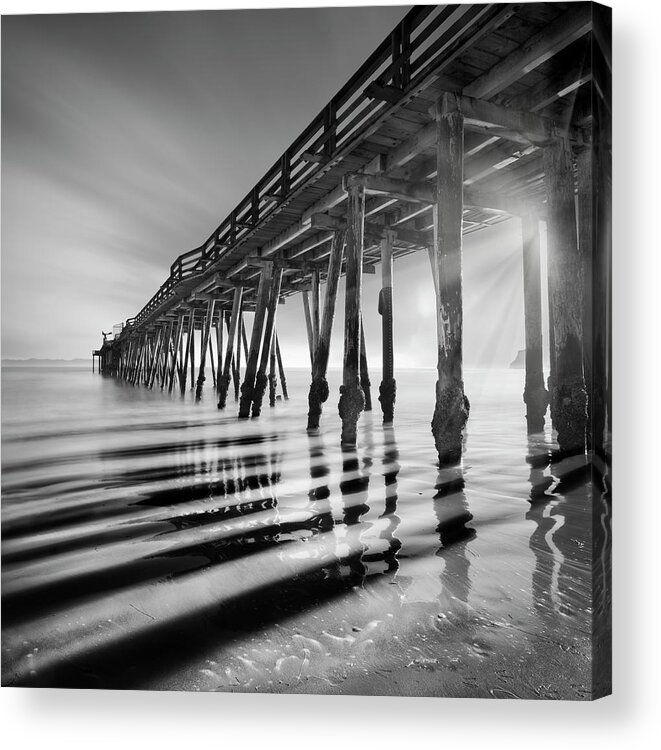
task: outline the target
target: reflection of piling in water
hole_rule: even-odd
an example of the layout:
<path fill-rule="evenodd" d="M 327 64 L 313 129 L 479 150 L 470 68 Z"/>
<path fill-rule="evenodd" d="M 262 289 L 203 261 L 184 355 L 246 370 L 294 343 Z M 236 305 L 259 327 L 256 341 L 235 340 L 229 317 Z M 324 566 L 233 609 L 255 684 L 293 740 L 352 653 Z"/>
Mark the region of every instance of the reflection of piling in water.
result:
<path fill-rule="evenodd" d="M 586 520 L 590 511 L 590 477 L 586 459 L 580 456 L 568 457 L 553 461 L 553 454 L 541 437 L 529 439 L 529 454 L 526 460 L 530 464 L 531 504 L 525 519 L 535 522 L 535 528 L 530 537 L 529 546 L 535 557 L 535 567 L 532 577 L 532 591 L 534 604 L 541 616 L 554 622 L 560 615 L 578 617 L 582 608 L 589 605 L 592 595 L 590 588 L 590 554 L 588 549 Z"/>
<path fill-rule="evenodd" d="M 319 540 L 320 556 L 322 560 L 322 570 L 326 578 L 340 579 L 340 568 L 336 546 L 336 535 L 332 533 L 335 527 L 332 510 L 330 486 L 324 479 L 331 472 L 326 460 L 326 452 L 322 436 L 310 436 L 309 441 L 311 488 L 308 493 L 310 503 L 314 510 L 314 515 L 311 521 L 311 530 Z"/>
<path fill-rule="evenodd" d="M 592 592 L 593 596 L 592 619 L 592 686 L 594 697 L 600 697 L 611 693 L 612 647 L 612 582 L 611 501 L 610 476 L 600 477 L 600 488 L 595 487 L 593 494 L 592 527 L 592 568 Z"/>
<path fill-rule="evenodd" d="M 211 356 L 211 370 L 217 372 L 220 408 L 225 404 L 231 370 L 236 388 L 241 368 L 241 347 L 220 366 L 222 319 L 235 289 L 243 289 L 237 336 L 243 338 L 242 313 L 255 313 L 241 390 L 239 417 L 258 416 L 269 379 L 269 403 L 276 403 L 274 349 L 286 400 L 278 341 L 271 336 L 276 305 L 301 292 L 312 368 L 307 429 L 316 431 L 328 392 L 326 370 L 339 276 L 345 275 L 343 372 L 339 406 L 342 446 L 356 447 L 359 416 L 372 408 L 363 324 L 362 275 L 382 263 L 381 295 L 383 374 L 379 395 L 385 424 L 392 423 L 396 388 L 393 363 L 392 260 L 419 251 L 428 251 L 435 294 L 437 379 L 431 428 L 440 468 L 460 463 L 469 408 L 463 380 L 463 234 L 488 228 L 514 216 L 522 221 L 526 420 L 530 433 L 542 430 L 549 395 L 544 387 L 539 219 L 546 223 L 547 243 L 551 417 L 561 453 L 568 455 L 592 450 L 608 464 L 610 453 L 610 94 L 603 72 L 609 69 L 610 12 L 582 7 L 555 19 L 557 38 L 589 44 L 594 53 L 578 81 L 558 75 L 565 44 L 537 55 L 539 11 L 517 6 L 516 14 L 491 6 L 449 23 L 447 7 L 413 8 L 377 50 L 204 243 L 174 260 L 168 279 L 142 310 L 99 350 L 100 370 L 134 383 L 173 383 L 177 371 L 183 388 L 189 363 L 195 388 L 196 330 L 200 339 L 196 397 L 201 395 L 207 351 L 214 349 L 210 331 L 216 324 L 218 367 Z M 496 70 L 475 70 L 477 42 L 497 51 L 500 43 L 492 34 L 516 38 L 519 52 L 501 55 Z M 516 96 L 508 88 L 548 60 L 532 90 Z M 452 61 L 461 87 L 439 87 L 439 75 L 447 73 L 448 50 L 456 46 Z M 588 107 L 568 105 L 562 117 L 557 111 L 567 90 L 579 91 Z M 186 322 L 187 355 L 181 353 L 180 336 Z M 593 23 L 600 24 L 600 44 L 592 44 Z M 327 275 L 323 316 L 320 297 L 323 275 Z"/>
<path fill-rule="evenodd" d="M 470 562 L 467 552 L 467 545 L 476 535 L 476 530 L 465 526 L 473 517 L 468 508 L 467 499 L 464 492 L 465 483 L 462 470 L 458 467 L 452 467 L 440 471 L 437 478 L 436 487 L 437 492 L 433 499 L 433 509 L 438 521 L 436 528 L 441 544 L 436 554 L 446 562 L 440 579 L 444 587 L 460 601 L 467 603 L 470 590 Z"/>
<path fill-rule="evenodd" d="M 369 511 L 369 507 L 366 503 L 369 480 L 369 475 L 361 473 L 358 456 L 355 452 L 346 448 L 343 452 L 342 470 L 343 475 L 339 485 L 343 500 L 343 522 L 346 527 L 346 541 L 349 551 L 348 556 L 342 561 L 349 565 L 352 577 L 355 577 L 358 583 L 362 583 L 366 577 L 367 569 L 362 559 L 366 548 L 361 539 L 361 535 L 365 529 L 361 521 L 362 517 Z"/>
<path fill-rule="evenodd" d="M 328 265 L 326 289 L 317 348 L 311 353 L 312 369 L 312 379 L 308 399 L 309 406 L 307 427 L 310 432 L 318 429 L 323 405 L 328 398 L 329 392 L 328 383 L 326 379 L 330 349 L 330 342 L 333 326 L 336 298 L 341 269 L 345 236 L 345 232 L 337 232 L 333 239 Z"/>
<path fill-rule="evenodd" d="M 535 527 L 529 539 L 529 547 L 535 558 L 535 567 L 532 573 L 532 595 L 535 608 L 545 617 L 554 612 L 551 591 L 552 574 L 554 563 L 552 550 L 545 539 L 555 523 L 548 514 L 548 503 L 554 499 L 552 494 L 546 494 L 556 481 L 546 473 L 551 458 L 549 448 L 539 436 L 528 436 L 528 454 L 526 460 L 530 466 L 529 482 L 531 486 L 530 495 L 530 507 L 524 518 L 535 523 Z"/>
<path fill-rule="evenodd" d="M 383 554 L 383 558 L 387 565 L 386 573 L 393 575 L 398 572 L 399 566 L 397 555 L 402 545 L 400 540 L 396 537 L 395 533 L 401 521 L 397 513 L 398 492 L 397 477 L 401 466 L 398 461 L 399 453 L 395 439 L 394 430 L 390 428 L 384 428 L 384 455 L 383 459 L 385 500 L 384 505 L 384 511 L 380 518 L 388 521 L 381 531 L 380 537 L 389 544 Z"/>

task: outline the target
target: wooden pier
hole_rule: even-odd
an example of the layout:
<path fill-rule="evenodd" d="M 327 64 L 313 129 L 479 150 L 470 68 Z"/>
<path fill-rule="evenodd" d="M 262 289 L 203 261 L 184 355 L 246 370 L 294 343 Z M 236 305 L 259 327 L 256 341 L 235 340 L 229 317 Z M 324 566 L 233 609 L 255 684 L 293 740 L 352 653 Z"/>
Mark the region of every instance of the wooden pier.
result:
<path fill-rule="evenodd" d="M 278 379 L 284 399 L 288 398 L 277 329 L 278 304 L 298 294 L 302 301 L 311 365 L 308 430 L 318 429 L 329 390 L 326 378 L 339 278 L 346 276 L 343 375 L 338 402 L 343 445 L 354 446 L 360 412 L 372 406 L 361 311 L 362 273 L 381 273 L 379 312 L 382 317 L 383 379 L 377 391 L 385 425 L 396 421 L 396 363 L 393 357 L 393 287 L 397 284 L 395 260 L 413 252 L 428 252 L 436 294 L 438 367 L 435 411 L 429 416 L 440 465 L 461 460 L 462 432 L 471 409 L 463 382 L 462 236 L 512 219 L 521 222 L 526 349 L 525 415 L 530 433 L 543 429 L 548 404 L 561 452 L 608 452 L 610 424 L 609 270 L 610 266 L 610 9 L 590 3 L 555 3 L 415 6 L 236 207 L 200 246 L 177 257 L 164 284 L 122 331 L 95 353 L 101 371 L 138 385 L 203 392 L 207 362 L 211 367 L 219 409 L 227 408 L 233 392 L 240 418 L 259 417 L 267 392 L 271 407 L 276 403 Z M 542 220 L 547 230 L 550 379 L 544 383 L 539 228 Z M 252 336 L 247 340 L 244 319 L 253 315 Z"/>

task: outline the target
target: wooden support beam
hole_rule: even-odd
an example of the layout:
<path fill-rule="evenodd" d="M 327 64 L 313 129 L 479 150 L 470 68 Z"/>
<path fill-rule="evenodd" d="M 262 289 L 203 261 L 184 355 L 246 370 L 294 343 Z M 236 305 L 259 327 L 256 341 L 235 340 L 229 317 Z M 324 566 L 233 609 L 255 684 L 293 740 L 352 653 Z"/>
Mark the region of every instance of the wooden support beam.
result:
<path fill-rule="evenodd" d="M 396 197 L 400 199 L 414 202 L 433 203 L 436 199 L 433 189 L 430 185 L 422 183 L 413 183 L 402 180 L 398 180 L 381 175 L 373 175 L 353 174 L 345 176 L 344 183 L 348 188 L 352 186 L 360 186 L 366 191 L 372 193 L 381 193 Z"/>
<path fill-rule="evenodd" d="M 485 154 L 479 163 L 472 161 L 465 165 L 464 178 L 464 207 L 477 208 L 517 216 L 534 210 L 538 212 L 544 208 L 526 197 L 510 195 L 508 190 L 485 189 L 473 183 L 498 172 L 495 166 L 506 158 L 507 153 L 515 160 L 523 159 L 530 154 L 525 149 L 521 151 L 514 151 L 506 152 L 499 149 L 495 157 Z M 421 161 L 410 174 L 413 180 L 424 180 L 437 176 L 437 158 L 435 157 Z M 405 236 L 400 234 L 400 228 L 395 226 L 399 239 L 406 240 Z M 535 147 L 535 153 L 540 153 L 539 148 Z"/>
<path fill-rule="evenodd" d="M 221 309 L 216 325 L 216 351 L 217 355 L 216 364 L 216 370 L 217 374 L 216 383 L 216 388 L 218 392 L 220 389 L 220 379 L 222 376 L 223 369 L 224 331 L 224 319 L 229 312 Z"/>
<path fill-rule="evenodd" d="M 313 352 L 317 352 L 320 329 L 320 279 L 319 270 L 315 269 L 311 275 L 311 316 L 312 330 Z"/>
<path fill-rule="evenodd" d="M 274 268 L 270 286 L 266 320 L 259 366 L 256 376 L 252 406 L 252 417 L 260 416 L 263 399 L 268 383 L 267 369 L 269 364 L 270 354 L 270 348 L 272 344 L 282 277 L 282 268 Z"/>
<path fill-rule="evenodd" d="M 590 31 L 592 27 L 592 16 L 591 5 L 587 3 L 576 3 L 571 9 L 562 14 L 559 19 L 551 23 L 520 47 L 465 87 L 463 93 L 470 96 L 484 99 L 492 97 L 539 66 L 554 55 Z"/>
<path fill-rule="evenodd" d="M 243 307 L 240 312 L 240 338 L 237 343 L 236 364 L 234 375 L 235 401 L 239 401 L 240 393 L 240 386 L 241 368 L 242 356 L 241 352 L 243 351 L 243 360 L 247 363 L 249 349 L 247 339 Z"/>
<path fill-rule="evenodd" d="M 210 333 L 213 319 L 215 303 L 215 298 L 211 297 L 208 302 L 207 311 L 203 326 L 200 353 L 200 364 L 196 387 L 196 400 L 200 400 L 204 382 L 206 378 L 205 374 L 206 360 L 210 337 Z"/>
<path fill-rule="evenodd" d="M 291 248 L 287 248 L 285 251 L 288 260 L 296 258 L 331 242 L 332 237 L 332 233 L 328 232 L 319 232 Z"/>
<path fill-rule="evenodd" d="M 307 290 L 302 291 L 302 299 L 308 344 L 311 367 L 313 366 L 314 360 L 314 339 L 309 294 Z"/>
<path fill-rule="evenodd" d="M 218 409 L 224 409 L 226 405 L 227 395 L 230 383 L 231 369 L 234 354 L 233 350 L 235 341 L 237 340 L 237 334 L 240 336 L 239 326 L 241 314 L 241 308 L 243 292 L 241 288 L 237 288 L 234 293 L 232 309 L 228 326 L 227 343 L 222 371 L 219 376 L 218 385 Z M 240 354 L 240 339 L 238 340 L 237 354 Z"/>
<path fill-rule="evenodd" d="M 144 333 L 138 343 L 132 375 L 131 373 L 131 383 L 136 384 L 139 380 L 143 362 L 146 355 L 147 339 L 147 334 Z"/>
<path fill-rule="evenodd" d="M 274 269 L 272 263 L 262 269 L 259 283 L 257 305 L 254 318 L 249 352 L 246 363 L 246 369 L 241 389 L 239 409 L 239 418 L 245 419 L 249 417 L 254 396 L 255 382 L 264 323 L 269 297 L 269 292 Z"/>
<path fill-rule="evenodd" d="M 582 334 L 583 352 L 583 368 L 587 394 L 587 415 L 586 446 L 589 452 L 592 447 L 592 431 L 594 408 L 593 362 L 592 354 L 594 343 L 593 318 L 593 266 L 594 228 L 596 220 L 593 203 L 593 196 L 598 178 L 593 169 L 593 148 L 586 148 L 579 152 L 576 159 L 577 173 L 578 242 L 583 282 Z"/>
<path fill-rule="evenodd" d="M 559 99 L 566 97 L 588 82 L 592 80 L 592 72 L 589 65 L 582 64 L 571 69 L 560 76 L 553 76 L 550 81 L 545 81 L 533 91 L 514 97 L 508 101 L 507 108 L 533 113 L 543 110 Z"/>
<path fill-rule="evenodd" d="M 384 238 L 387 231 L 394 231 L 398 240 L 409 243 L 425 247 L 429 246 L 433 241 L 433 236 L 430 232 L 408 229 L 409 228 L 396 227 L 389 229 L 384 225 L 368 222 L 364 222 L 364 235 L 380 239 Z M 347 225 L 345 218 L 331 216 L 324 214 L 315 214 L 312 218 L 312 223 L 315 227 L 332 231 L 346 231 Z M 366 265 L 363 263 L 363 272 L 371 272 L 366 270 Z"/>
<path fill-rule="evenodd" d="M 557 139 L 544 148 L 544 162 L 547 191 L 547 243 L 549 259 L 549 282 L 553 311 L 555 370 L 551 393 L 551 401 L 554 409 L 553 418 L 560 450 L 569 453 L 584 451 L 587 419 L 587 397 L 583 375 L 582 334 L 582 275 L 581 260 L 578 250 L 573 176 L 569 143 L 564 139 Z"/>
<path fill-rule="evenodd" d="M 310 229 L 310 218 L 313 214 L 326 212 L 343 202 L 346 198 L 346 194 L 341 184 L 322 199 L 305 211 L 301 219 L 297 224 L 283 232 L 275 238 L 264 245 L 262 249 L 262 257 L 269 257 L 285 246 L 290 244 L 307 231 Z"/>
<path fill-rule="evenodd" d="M 402 167 L 422 152 L 433 146 L 436 140 L 436 123 L 432 122 L 424 127 L 410 138 L 388 154 L 386 158 L 386 163 L 385 172 L 389 172 Z"/>
<path fill-rule="evenodd" d="M 274 329 L 271 343 L 269 357 L 269 373 L 268 377 L 269 397 L 269 405 L 271 408 L 275 407 L 277 398 L 277 387 L 278 383 L 277 378 L 276 351 L 276 334 Z"/>
<path fill-rule="evenodd" d="M 529 434 L 543 431 L 544 425 L 544 417 L 548 403 L 548 393 L 544 385 L 542 329 L 539 218 L 533 214 L 526 214 L 521 219 L 522 236 L 525 333 L 525 386 L 523 398 L 527 408 L 526 419 Z"/>
<path fill-rule="evenodd" d="M 158 361 L 160 354 L 160 349 L 162 345 L 163 333 L 163 328 L 159 326 L 154 352 L 152 356 L 152 360 L 147 384 L 149 388 L 152 388 L 155 379 Z"/>
<path fill-rule="evenodd" d="M 352 447 L 356 445 L 357 422 L 365 405 L 365 397 L 359 382 L 361 298 L 362 276 L 363 230 L 364 187 L 360 183 L 348 186 L 348 200 L 346 246 L 345 318 L 343 376 L 338 408 L 342 424 L 341 442 L 343 446 Z"/>
<path fill-rule="evenodd" d="M 175 339 L 174 354 L 169 375 L 168 391 L 172 392 L 174 384 L 178 358 L 178 355 L 183 334 L 184 322 L 184 315 L 180 313 L 179 317 Z"/>
<path fill-rule="evenodd" d="M 454 95 L 464 118 L 465 128 L 484 126 L 489 130 L 490 134 L 508 139 L 512 133 L 518 134 L 527 142 L 538 145 L 543 145 L 560 133 L 552 120 L 530 112 L 500 105 L 477 98 L 464 95 L 460 97 Z M 581 135 L 576 131 L 573 138 L 577 138 Z"/>
<path fill-rule="evenodd" d="M 276 354 L 281 385 L 284 401 L 290 400 L 289 399 L 286 380 L 283 365 L 281 351 L 278 337 L 276 331 L 275 338 L 275 344 Z"/>
<path fill-rule="evenodd" d="M 161 361 L 159 378 L 160 388 L 163 389 L 167 380 L 168 370 L 168 364 L 170 359 L 172 340 L 174 329 L 174 320 L 170 320 L 167 324 L 167 331 L 162 350 L 162 361 Z"/>
<path fill-rule="evenodd" d="M 463 195 L 463 117 L 450 95 L 445 95 L 437 116 L 437 203 L 434 209 L 435 217 L 434 228 L 435 240 L 434 245 L 437 297 L 438 380 L 436 386 L 436 405 L 432 422 L 432 430 L 441 466 L 456 464 L 462 459 L 462 432 L 468 417 L 468 402 L 464 394 L 463 367 L 462 234 Z"/>
<path fill-rule="evenodd" d="M 213 327 L 213 323 L 212 321 L 210 333 L 208 341 L 208 349 L 209 359 L 211 367 L 213 388 L 216 389 L 216 369 L 214 347 L 213 342 L 215 337 L 212 335 Z"/>
<path fill-rule="evenodd" d="M 196 311 L 195 308 L 191 308 L 191 313 L 189 329 L 189 346 L 190 364 L 191 386 L 192 390 L 195 386 L 195 323 L 196 325 L 195 316 Z"/>
<path fill-rule="evenodd" d="M 378 311 L 382 318 L 382 380 L 379 387 L 379 399 L 382 408 L 384 424 L 392 424 L 394 417 L 394 405 L 396 397 L 396 382 L 394 376 L 393 331 L 392 285 L 393 281 L 393 247 L 396 236 L 396 232 L 390 229 L 386 229 L 384 238 L 381 242 L 381 256 L 382 286 L 379 297 Z"/>
<path fill-rule="evenodd" d="M 180 388 L 182 396 L 183 396 L 186 390 L 188 370 L 188 365 L 190 358 L 190 350 L 192 338 L 193 323 L 194 309 L 190 309 L 187 318 L 187 325 L 186 344 L 182 359 L 182 365 L 180 383 Z"/>
<path fill-rule="evenodd" d="M 365 402 L 364 411 L 372 411 L 371 384 L 369 373 L 367 358 L 363 320 L 361 313 L 360 324 L 360 385 L 363 392 Z"/>
<path fill-rule="evenodd" d="M 183 332 L 185 328 L 186 309 L 182 313 L 184 320 L 184 325 L 182 328 L 182 335 L 180 339 L 179 346 L 178 362 L 177 372 L 179 380 L 180 388 L 185 391 L 185 377 L 184 372 L 185 370 L 184 355 Z"/>

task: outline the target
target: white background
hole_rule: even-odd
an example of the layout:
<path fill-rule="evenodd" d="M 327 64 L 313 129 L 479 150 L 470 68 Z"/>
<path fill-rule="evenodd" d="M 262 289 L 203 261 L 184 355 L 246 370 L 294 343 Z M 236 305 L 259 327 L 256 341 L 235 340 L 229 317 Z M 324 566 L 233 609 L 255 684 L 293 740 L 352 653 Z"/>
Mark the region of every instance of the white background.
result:
<path fill-rule="evenodd" d="M 187 748 L 203 742 L 215 747 L 335 748 L 402 746 L 408 750 L 429 745 L 501 748 L 625 748 L 658 746 L 661 705 L 659 649 L 659 492 L 655 470 L 661 462 L 659 443 L 659 309 L 661 281 L 657 222 L 660 217 L 658 174 L 661 128 L 658 105 L 660 60 L 659 3 L 652 0 L 613 0 L 614 18 L 614 319 L 615 445 L 614 696 L 591 704 L 579 703 L 289 696 L 1 689 L 0 694 L 0 732 L 6 748 L 30 748 Z M 276 6 L 280 3 L 150 2 L 15 2 L 0 0 L 1 13 L 104 11 Z M 315 4 L 287 2 L 288 6 Z"/>

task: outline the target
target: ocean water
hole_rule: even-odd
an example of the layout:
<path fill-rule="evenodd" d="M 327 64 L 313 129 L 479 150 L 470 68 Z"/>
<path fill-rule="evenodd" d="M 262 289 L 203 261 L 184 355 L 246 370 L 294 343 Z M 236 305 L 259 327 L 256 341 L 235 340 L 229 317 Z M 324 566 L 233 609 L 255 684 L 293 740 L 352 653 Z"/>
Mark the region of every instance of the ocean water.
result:
<path fill-rule="evenodd" d="M 87 370 L 68 368 L 3 368 L 2 379 L 2 685 L 26 686 L 588 699 L 592 691 L 592 622 L 607 605 L 593 577 L 606 568 L 611 516 L 606 496 L 595 488 L 584 456 L 555 460 L 552 430 L 531 437 L 526 434 L 522 370 L 467 370 L 465 377 L 471 405 L 462 466 L 438 471 L 431 429 L 435 372 L 399 371 L 395 427 L 383 428 L 373 385 L 374 412 L 361 415 L 356 451 L 341 451 L 337 398 L 341 372 L 330 372 L 331 396 L 324 409 L 320 434 L 311 437 L 305 432 L 309 371 L 288 371 L 289 400 L 265 407 L 260 419 L 239 421 L 231 398 L 226 412 L 217 410 L 210 376 L 201 400 L 123 383 Z"/>

